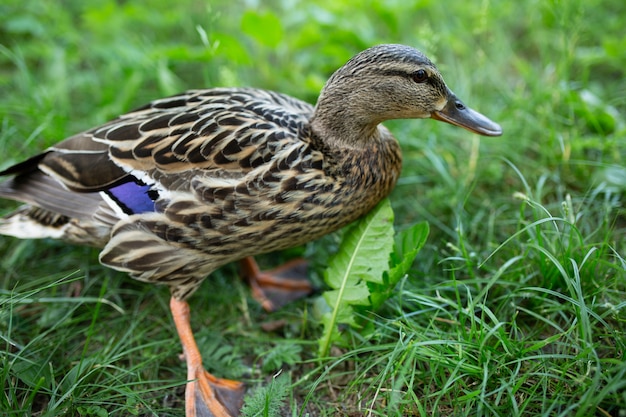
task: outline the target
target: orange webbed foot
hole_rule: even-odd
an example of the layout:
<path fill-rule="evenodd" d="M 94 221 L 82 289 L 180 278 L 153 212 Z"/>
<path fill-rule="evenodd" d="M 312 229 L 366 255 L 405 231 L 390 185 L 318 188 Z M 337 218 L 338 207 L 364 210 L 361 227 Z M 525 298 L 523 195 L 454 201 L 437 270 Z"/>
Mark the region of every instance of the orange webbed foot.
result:
<path fill-rule="evenodd" d="M 172 297 L 170 301 L 170 307 L 181 342 L 187 366 L 187 382 L 185 394 L 185 401 L 186 417 L 237 417 L 243 403 L 244 385 L 238 381 L 217 378 L 205 370 L 202 364 L 202 359 L 190 326 L 190 312 L 187 302 Z"/>
<path fill-rule="evenodd" d="M 274 311 L 289 303 L 306 296 L 312 292 L 313 288 L 307 278 L 307 262 L 302 259 L 297 259 L 289 262 L 275 269 L 267 271 L 261 271 L 253 257 L 247 257 L 240 261 L 243 276 L 248 280 L 251 288 L 253 297 L 259 302 L 266 311 Z"/>
<path fill-rule="evenodd" d="M 196 376 L 195 380 L 188 382 L 186 388 L 186 417 L 234 417 L 238 416 L 243 402 L 244 391 L 244 386 L 242 382 L 216 378 L 201 367 L 195 371 Z"/>

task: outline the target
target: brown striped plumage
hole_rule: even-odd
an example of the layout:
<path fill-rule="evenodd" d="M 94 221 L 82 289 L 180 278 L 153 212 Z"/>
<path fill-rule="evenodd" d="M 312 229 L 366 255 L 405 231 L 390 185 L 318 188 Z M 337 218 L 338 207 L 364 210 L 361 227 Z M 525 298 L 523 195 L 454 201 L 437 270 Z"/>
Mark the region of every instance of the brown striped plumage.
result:
<path fill-rule="evenodd" d="M 447 87 L 434 65 L 420 52 L 402 45 L 379 45 L 357 55 L 331 76 L 314 107 L 292 97 L 264 90 L 241 88 L 194 90 L 156 101 L 105 124 L 65 140 L 39 155 L 0 173 L 14 176 L 0 185 L 0 196 L 27 204 L 0 221 L 0 233 L 24 237 L 50 237 L 102 247 L 100 262 L 144 281 L 167 284 L 172 292 L 172 310 L 177 320 L 187 312 L 180 302 L 196 290 L 204 278 L 221 265 L 245 257 L 299 245 L 333 231 L 364 215 L 392 190 L 401 172 L 401 153 L 397 142 L 381 122 L 391 119 L 433 117 L 485 135 L 500 135 L 500 126 L 463 105 Z M 176 322 L 187 353 L 186 327 L 189 321 Z M 190 365 L 190 379 L 204 377 L 191 371 L 197 367 L 197 361 Z M 128 183 L 140 194 L 126 196 Z"/>

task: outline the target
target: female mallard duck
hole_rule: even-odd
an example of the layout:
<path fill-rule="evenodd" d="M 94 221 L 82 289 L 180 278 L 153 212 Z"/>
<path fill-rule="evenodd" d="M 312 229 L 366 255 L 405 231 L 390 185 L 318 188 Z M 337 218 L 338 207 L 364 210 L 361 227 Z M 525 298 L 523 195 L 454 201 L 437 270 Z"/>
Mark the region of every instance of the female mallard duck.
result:
<path fill-rule="evenodd" d="M 152 102 L 99 127 L 71 137 L 35 157 L 0 172 L 14 177 L 0 185 L 0 196 L 27 203 L 0 221 L 0 233 L 26 238 L 50 237 L 101 247 L 100 262 L 140 280 L 169 285 L 172 294 L 170 306 L 187 361 L 186 416 L 237 416 L 244 388 L 240 382 L 218 379 L 205 371 L 190 326 L 189 308 L 186 300 L 212 271 L 227 263 L 255 255 L 300 245 L 341 228 L 369 211 L 392 190 L 400 174 L 401 156 L 398 143 L 381 122 L 400 118 L 432 118 L 460 126 L 481 135 L 500 136 L 501 126 L 467 107 L 449 90 L 437 69 L 421 52 L 404 45 L 379 45 L 359 53 L 333 74 L 323 89 L 315 107 L 291 97 L 268 91 L 242 88 L 195 90 Z M 250 274 L 259 272 L 252 262 L 246 263 Z M 291 280 L 276 280 L 289 288 Z"/>

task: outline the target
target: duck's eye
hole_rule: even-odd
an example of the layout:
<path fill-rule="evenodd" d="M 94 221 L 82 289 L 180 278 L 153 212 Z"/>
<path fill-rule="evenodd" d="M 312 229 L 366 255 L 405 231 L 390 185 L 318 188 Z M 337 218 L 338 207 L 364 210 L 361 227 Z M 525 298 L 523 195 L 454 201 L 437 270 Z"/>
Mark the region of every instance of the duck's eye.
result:
<path fill-rule="evenodd" d="M 428 75 L 427 71 L 423 69 L 420 69 L 415 72 L 411 76 L 414 81 L 418 83 L 422 83 L 428 80 Z"/>

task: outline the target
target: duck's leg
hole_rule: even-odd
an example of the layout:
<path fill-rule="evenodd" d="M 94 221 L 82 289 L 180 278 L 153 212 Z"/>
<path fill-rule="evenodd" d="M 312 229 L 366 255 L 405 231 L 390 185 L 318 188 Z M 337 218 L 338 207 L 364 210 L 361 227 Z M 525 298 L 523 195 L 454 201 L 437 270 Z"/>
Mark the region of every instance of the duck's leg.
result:
<path fill-rule="evenodd" d="M 263 307 L 267 311 L 273 311 L 293 301 L 303 297 L 311 293 L 313 289 L 306 276 L 307 266 L 306 260 L 298 259 L 291 261 L 280 267 L 269 271 L 261 271 L 253 257 L 246 257 L 240 261 L 243 276 L 249 281 L 252 291 L 252 295 Z"/>
<path fill-rule="evenodd" d="M 187 377 L 188 381 L 185 394 L 186 417 L 237 417 L 243 401 L 244 389 L 243 382 L 217 378 L 205 370 L 202 364 L 202 359 L 190 326 L 190 312 L 188 302 L 171 297 L 170 307 L 183 349 L 187 365 Z"/>

